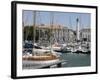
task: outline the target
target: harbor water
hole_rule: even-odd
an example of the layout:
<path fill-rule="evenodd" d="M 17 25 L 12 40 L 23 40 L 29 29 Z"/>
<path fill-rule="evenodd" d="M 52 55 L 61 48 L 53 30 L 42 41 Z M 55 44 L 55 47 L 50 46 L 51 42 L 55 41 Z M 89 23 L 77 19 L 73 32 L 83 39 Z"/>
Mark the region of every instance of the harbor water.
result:
<path fill-rule="evenodd" d="M 90 55 L 92 54 L 88 54 L 76 53 L 62 53 L 61 58 L 62 59 L 67 60 L 67 63 L 63 64 L 62 68 L 63 67 L 77 67 L 90 66 L 91 64 L 91 56 Z"/>

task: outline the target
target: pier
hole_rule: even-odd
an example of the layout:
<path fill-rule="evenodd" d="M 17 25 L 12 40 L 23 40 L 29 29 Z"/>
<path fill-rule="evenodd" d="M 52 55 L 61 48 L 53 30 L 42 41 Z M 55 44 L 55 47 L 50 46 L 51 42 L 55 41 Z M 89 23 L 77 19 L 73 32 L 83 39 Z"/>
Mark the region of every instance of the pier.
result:
<path fill-rule="evenodd" d="M 64 63 L 67 63 L 67 60 L 61 60 L 54 62 L 50 63 L 40 64 L 34 64 L 34 62 L 32 61 L 23 61 L 23 69 L 40 69 L 47 68 L 51 68 L 51 66 L 56 66 L 57 68 L 62 67 L 63 62 Z"/>

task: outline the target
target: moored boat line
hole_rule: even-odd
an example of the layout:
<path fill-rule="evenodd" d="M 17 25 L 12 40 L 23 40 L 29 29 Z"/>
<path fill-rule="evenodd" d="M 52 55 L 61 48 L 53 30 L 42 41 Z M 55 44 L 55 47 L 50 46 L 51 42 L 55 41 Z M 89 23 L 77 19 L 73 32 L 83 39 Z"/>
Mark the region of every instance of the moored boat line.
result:
<path fill-rule="evenodd" d="M 53 31 L 54 27 L 56 32 L 56 28 L 54 26 L 53 21 L 54 23 L 53 19 L 54 17 L 52 13 L 51 14 L 50 24 L 50 28 L 46 29 L 48 30 L 44 32 L 41 26 L 41 28 L 40 28 L 36 26 L 36 14 L 37 12 L 35 11 L 33 12 L 34 16 L 33 14 L 34 19 L 33 30 L 32 35 L 33 33 L 33 39 L 32 41 L 28 41 L 28 39 L 27 37 L 25 43 L 23 40 L 23 54 L 22 58 L 23 62 L 25 62 L 23 61 L 30 62 L 31 60 L 32 64 L 44 64 L 44 63 L 48 64 L 50 61 L 50 63 L 53 62 L 51 63 L 58 61 L 60 61 L 60 56 L 64 53 L 82 53 L 86 54 L 90 53 L 90 51 L 87 47 L 87 44 L 83 45 L 83 44 L 80 39 L 79 36 L 80 33 L 79 30 L 80 32 L 79 27 L 79 21 L 78 17 L 76 21 L 77 23 L 77 30 L 75 32 L 76 39 L 75 41 L 77 42 L 69 42 L 69 43 L 65 40 L 63 39 L 65 39 L 64 36 L 63 37 L 60 41 L 59 34 L 60 34 L 59 32 L 59 31 L 63 31 L 63 30 L 59 28 L 58 33 L 57 31 L 58 38 L 54 38 L 56 37 L 52 35 L 55 33 L 53 33 L 54 29 Z M 43 44 L 45 43 L 47 44 L 46 46 Z M 37 27 L 39 30 L 36 30 Z M 61 35 L 64 35 L 64 33 L 61 34 Z M 49 42 L 48 44 L 45 41 Z M 45 34 L 49 33 L 48 34 L 48 35 Z M 41 41 L 44 41 L 44 43 L 43 42 Z M 37 33 L 35 32 L 37 31 Z M 42 33 L 43 32 L 45 33 Z M 83 46 L 85 47 L 82 47 Z"/>

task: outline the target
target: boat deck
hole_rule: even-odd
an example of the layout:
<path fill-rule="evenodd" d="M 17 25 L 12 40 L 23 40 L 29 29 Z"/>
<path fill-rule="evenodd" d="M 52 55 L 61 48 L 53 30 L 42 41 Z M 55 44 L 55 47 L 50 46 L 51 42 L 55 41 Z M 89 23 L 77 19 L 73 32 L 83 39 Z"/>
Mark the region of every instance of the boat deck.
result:
<path fill-rule="evenodd" d="M 62 66 L 63 63 L 67 63 L 67 60 L 61 60 L 54 62 L 50 63 L 38 64 L 34 64 L 34 62 L 32 61 L 23 61 L 23 69 L 37 69 L 50 68 L 53 66 L 59 67 L 63 67 Z"/>

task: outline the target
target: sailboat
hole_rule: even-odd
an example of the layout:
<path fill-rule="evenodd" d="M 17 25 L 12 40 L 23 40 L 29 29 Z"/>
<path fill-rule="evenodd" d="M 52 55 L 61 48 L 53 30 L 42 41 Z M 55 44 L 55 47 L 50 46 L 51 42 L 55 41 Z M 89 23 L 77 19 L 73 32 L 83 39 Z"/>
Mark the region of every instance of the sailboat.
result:
<path fill-rule="evenodd" d="M 33 31 L 34 31 L 34 34 L 33 34 L 33 51 L 31 55 L 29 54 L 25 56 L 23 56 L 23 59 L 24 61 L 32 61 L 35 62 L 35 64 L 41 64 L 41 63 L 51 63 L 59 60 L 59 56 L 58 56 L 57 52 L 55 52 L 52 50 L 52 45 L 50 49 L 45 49 L 45 48 L 42 48 L 38 46 L 35 42 L 35 35 L 37 34 L 35 33 L 36 25 L 35 23 L 36 23 L 36 11 L 34 11 L 34 25 L 33 25 L 33 28 L 34 30 Z M 51 42 L 50 42 L 50 45 L 51 45 Z M 51 40 L 50 40 L 51 41 Z"/>

